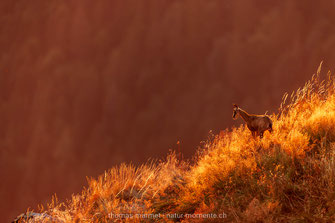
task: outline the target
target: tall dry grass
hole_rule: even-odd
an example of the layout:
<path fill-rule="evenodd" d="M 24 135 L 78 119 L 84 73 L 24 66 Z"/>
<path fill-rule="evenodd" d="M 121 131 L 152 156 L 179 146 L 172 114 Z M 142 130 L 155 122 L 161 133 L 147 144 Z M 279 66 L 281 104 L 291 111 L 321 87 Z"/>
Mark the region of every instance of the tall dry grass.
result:
<path fill-rule="evenodd" d="M 210 135 L 208 141 L 201 145 L 193 162 L 178 161 L 173 152 L 165 161 L 148 163 L 139 167 L 123 164 L 106 172 L 97 179 L 88 178 L 88 187 L 65 203 L 53 202 L 46 209 L 39 210 L 65 222 L 171 222 L 175 221 L 190 222 L 290 222 L 294 221 L 309 222 L 335 222 L 335 88 L 334 77 L 328 73 L 328 79 L 324 81 L 319 80 L 321 64 L 316 74 L 300 89 L 290 95 L 285 94 L 278 113 L 272 115 L 274 133 L 267 132 L 262 140 L 253 138 L 245 125 L 224 131 L 219 135 Z M 225 216 L 221 219 L 211 218 L 189 218 L 184 214 L 213 214 Z M 140 217 L 135 214 L 147 214 Z"/>

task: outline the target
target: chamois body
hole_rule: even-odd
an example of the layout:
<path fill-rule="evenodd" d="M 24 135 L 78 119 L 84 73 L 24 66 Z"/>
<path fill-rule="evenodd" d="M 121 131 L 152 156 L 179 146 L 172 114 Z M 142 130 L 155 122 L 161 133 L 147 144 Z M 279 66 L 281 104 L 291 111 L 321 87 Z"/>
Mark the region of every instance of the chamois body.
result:
<path fill-rule="evenodd" d="M 273 131 L 272 126 L 272 121 L 269 116 L 265 115 L 255 115 L 249 114 L 245 111 L 240 108 L 236 105 L 234 103 L 233 117 L 235 120 L 237 114 L 241 116 L 241 117 L 246 123 L 248 128 L 251 132 L 254 137 L 259 136 L 262 138 L 265 131 L 267 130 L 271 133 Z"/>

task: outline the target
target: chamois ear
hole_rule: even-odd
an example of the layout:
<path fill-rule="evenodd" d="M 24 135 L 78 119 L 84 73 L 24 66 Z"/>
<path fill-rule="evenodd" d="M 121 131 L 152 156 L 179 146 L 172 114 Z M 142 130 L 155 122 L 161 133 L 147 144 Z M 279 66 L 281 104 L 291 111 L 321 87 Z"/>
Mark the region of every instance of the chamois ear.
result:
<path fill-rule="evenodd" d="M 237 108 L 238 108 L 238 105 L 234 104 L 232 105 Z"/>

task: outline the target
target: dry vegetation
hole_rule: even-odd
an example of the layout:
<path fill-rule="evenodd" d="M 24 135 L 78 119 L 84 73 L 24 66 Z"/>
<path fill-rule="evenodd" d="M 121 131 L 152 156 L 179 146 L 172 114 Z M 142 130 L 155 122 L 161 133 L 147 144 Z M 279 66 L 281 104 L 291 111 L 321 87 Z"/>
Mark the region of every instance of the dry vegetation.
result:
<path fill-rule="evenodd" d="M 202 143 L 194 160 L 189 162 L 178 161 L 174 153 L 168 156 L 166 160 L 161 162 L 151 162 L 138 168 L 124 164 L 107 171 L 97 179 L 88 179 L 88 186 L 81 194 L 75 195 L 66 203 L 53 202 L 47 209 L 41 211 L 65 222 L 107 222 L 122 221 L 136 222 L 147 221 L 218 222 L 218 219 L 183 218 L 168 218 L 166 214 L 192 214 L 227 214 L 219 221 L 236 222 L 335 222 L 335 88 L 334 77 L 328 73 L 328 81 L 319 81 L 320 67 L 316 74 L 303 88 L 299 89 L 290 96 L 284 95 L 278 114 L 271 115 L 274 125 L 274 134 L 266 133 L 262 140 L 252 138 L 248 129 L 243 125 L 230 131 L 226 130 L 219 135 L 211 135 L 207 142 Z M 160 219 L 126 218 L 117 220 L 110 214 L 160 214 Z"/>

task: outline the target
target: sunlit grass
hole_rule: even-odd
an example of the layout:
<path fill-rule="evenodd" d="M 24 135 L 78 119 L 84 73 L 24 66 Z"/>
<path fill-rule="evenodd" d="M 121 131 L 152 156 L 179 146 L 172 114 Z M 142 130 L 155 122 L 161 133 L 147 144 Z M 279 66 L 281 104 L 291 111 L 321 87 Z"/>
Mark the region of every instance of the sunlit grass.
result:
<path fill-rule="evenodd" d="M 289 96 L 285 94 L 278 113 L 270 115 L 273 122 L 273 134 L 266 132 L 262 140 L 253 138 L 250 132 L 244 125 L 223 132 L 219 135 L 210 135 L 208 140 L 200 147 L 194 162 L 190 163 L 178 161 L 174 153 L 170 154 L 164 162 L 151 162 L 139 167 L 124 164 L 107 171 L 97 179 L 88 178 L 88 186 L 81 194 L 73 195 L 69 201 L 64 203 L 52 202 L 43 212 L 65 222 L 112 222 L 117 219 L 110 214 L 161 214 L 160 218 L 134 218 L 123 217 L 121 222 L 162 221 L 182 221 L 186 222 L 219 221 L 214 219 L 169 218 L 166 214 L 227 214 L 221 221 L 246 222 L 289 222 L 293 221 L 312 222 L 328 222 L 335 221 L 335 95 L 334 76 L 329 75 L 328 81 L 319 81 L 320 67 L 317 73 L 305 86 Z"/>

